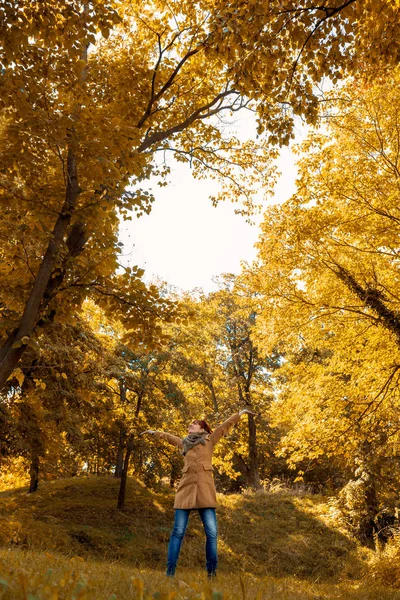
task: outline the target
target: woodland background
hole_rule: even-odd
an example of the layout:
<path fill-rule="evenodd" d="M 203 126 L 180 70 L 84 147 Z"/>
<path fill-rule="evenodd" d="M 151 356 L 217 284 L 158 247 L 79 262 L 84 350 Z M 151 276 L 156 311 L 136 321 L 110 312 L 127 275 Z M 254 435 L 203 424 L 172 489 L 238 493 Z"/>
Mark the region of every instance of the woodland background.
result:
<path fill-rule="evenodd" d="M 270 493 L 276 488 L 324 495 L 338 528 L 383 564 L 382 581 L 400 587 L 399 558 L 400 383 L 399 210 L 400 179 L 399 4 L 397 0 L 257 1 L 58 1 L 26 2 L 0 1 L 0 203 L 0 386 L 0 465 L 3 491 L 28 484 L 30 494 L 58 478 L 111 476 L 120 480 L 118 507 L 124 509 L 126 487 L 138 480 L 155 495 L 178 482 L 183 459 L 170 448 L 138 435 L 146 429 L 166 430 L 183 436 L 191 419 L 206 418 L 213 426 L 245 406 L 259 414 L 241 422 L 218 447 L 214 461 L 217 490 L 223 494 Z M 221 274 L 216 292 L 177 293 L 167 282 L 144 283 L 142 267 L 126 268 L 120 264 L 119 223 L 148 213 L 157 198 L 144 185 L 150 177 L 167 186 L 171 174 L 169 156 L 190 164 L 194 178 L 214 177 L 223 189 L 211 202 L 233 201 L 244 219 L 264 210 L 256 262 L 244 266 L 241 275 Z M 277 176 L 275 162 L 280 147 L 293 143 L 297 119 L 311 128 L 306 140 L 297 146 L 299 175 L 295 195 L 282 204 L 256 206 L 255 192 L 271 194 Z M 229 126 L 237 111 L 252 111 L 258 123 L 257 138 L 242 142 L 229 134 Z"/>

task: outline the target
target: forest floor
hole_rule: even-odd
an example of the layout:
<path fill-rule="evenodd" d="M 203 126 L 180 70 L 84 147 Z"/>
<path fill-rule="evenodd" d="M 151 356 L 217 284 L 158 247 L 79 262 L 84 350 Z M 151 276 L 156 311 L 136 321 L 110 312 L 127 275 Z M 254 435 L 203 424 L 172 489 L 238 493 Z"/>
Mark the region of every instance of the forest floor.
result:
<path fill-rule="evenodd" d="M 28 495 L 26 488 L 0 492 L 0 598 L 6 600 L 111 600 L 130 599 L 275 600 L 400 600 L 400 590 L 378 586 L 370 576 L 369 565 L 374 552 L 358 545 L 335 525 L 328 499 L 321 496 L 285 491 L 252 493 L 240 495 L 219 496 L 218 518 L 219 534 L 219 568 L 216 580 L 208 581 L 204 571 L 204 532 L 197 512 L 192 512 L 175 579 L 167 579 L 164 573 L 167 545 L 173 519 L 173 492 L 166 487 L 155 493 L 133 478 L 129 478 L 125 511 L 116 510 L 119 482 L 110 476 L 58 480 L 41 484 L 38 492 Z"/>

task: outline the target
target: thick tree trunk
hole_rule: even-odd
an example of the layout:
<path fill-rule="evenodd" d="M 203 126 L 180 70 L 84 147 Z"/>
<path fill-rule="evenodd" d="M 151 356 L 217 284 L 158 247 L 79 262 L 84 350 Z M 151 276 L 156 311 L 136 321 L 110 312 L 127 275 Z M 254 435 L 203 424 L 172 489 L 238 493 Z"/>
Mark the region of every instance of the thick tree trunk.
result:
<path fill-rule="evenodd" d="M 257 490 L 261 488 L 258 460 L 257 435 L 257 429 L 254 415 L 248 415 L 248 484 L 252 489 Z M 249 352 L 249 363 L 247 376 L 244 378 L 246 383 L 244 392 L 246 408 L 253 410 L 252 404 L 251 387 L 252 377 L 254 373 L 254 365 L 253 361 L 255 355 L 251 341 L 249 340 L 250 349 Z"/>
<path fill-rule="evenodd" d="M 373 448 L 368 440 L 364 440 L 361 444 L 355 457 L 356 468 L 355 473 L 356 477 L 353 488 L 354 492 L 349 494 L 348 505 L 351 511 L 356 512 L 355 521 L 357 524 L 357 536 L 361 542 L 371 547 L 375 545 L 374 535 L 377 530 L 375 520 L 379 510 L 379 504 L 376 489 L 376 466 L 374 462 L 374 455 Z"/>
<path fill-rule="evenodd" d="M 371 541 L 371 543 L 374 543 L 374 535 L 376 528 L 375 520 L 379 510 L 378 500 L 376 490 L 375 482 L 373 478 L 370 478 L 366 485 L 365 494 L 365 500 L 367 508 L 368 513 L 368 517 L 365 522 L 363 529 L 361 533 L 366 539 Z"/>
<path fill-rule="evenodd" d="M 64 204 L 55 224 L 49 243 L 27 302 L 18 327 L 10 334 L 0 350 L 0 390 L 16 366 L 26 348 L 26 344 L 22 343 L 22 338 L 31 336 L 39 318 L 39 313 L 42 302 L 61 247 L 68 229 L 79 192 L 76 159 L 71 148 L 69 148 L 67 158 L 67 186 Z"/>
<path fill-rule="evenodd" d="M 33 492 L 37 491 L 38 487 L 39 477 L 39 470 L 40 460 L 39 455 L 37 451 L 33 450 L 32 453 L 30 469 L 30 480 L 29 493 L 33 493 Z"/>
<path fill-rule="evenodd" d="M 129 465 L 129 461 L 133 448 L 133 439 L 131 435 L 128 443 L 124 460 L 124 465 L 122 473 L 117 505 L 117 508 L 121 510 L 124 508 L 125 502 L 126 491 L 127 477 Z"/>
<path fill-rule="evenodd" d="M 233 361 L 234 372 L 236 379 L 239 400 L 241 405 L 245 405 L 248 409 L 252 410 L 252 404 L 251 387 L 253 378 L 256 368 L 256 360 L 257 354 L 253 346 L 250 336 L 250 329 L 246 327 L 246 338 L 241 340 L 242 346 L 246 341 L 247 353 L 247 362 L 240 358 L 236 336 L 230 341 L 230 345 Z M 261 488 L 258 463 L 257 435 L 256 424 L 253 416 L 248 414 L 248 459 L 246 473 L 246 479 L 250 487 L 256 490 Z"/>

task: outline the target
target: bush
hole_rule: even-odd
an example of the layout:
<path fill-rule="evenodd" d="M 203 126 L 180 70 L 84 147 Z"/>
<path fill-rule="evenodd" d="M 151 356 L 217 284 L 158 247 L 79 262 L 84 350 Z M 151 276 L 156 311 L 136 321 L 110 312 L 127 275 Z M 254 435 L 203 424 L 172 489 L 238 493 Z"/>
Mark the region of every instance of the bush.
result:
<path fill-rule="evenodd" d="M 390 588 L 400 589 L 400 532 L 397 532 L 393 537 L 384 547 L 384 548 L 377 551 L 370 562 L 370 567 L 369 578 L 379 585 Z"/>

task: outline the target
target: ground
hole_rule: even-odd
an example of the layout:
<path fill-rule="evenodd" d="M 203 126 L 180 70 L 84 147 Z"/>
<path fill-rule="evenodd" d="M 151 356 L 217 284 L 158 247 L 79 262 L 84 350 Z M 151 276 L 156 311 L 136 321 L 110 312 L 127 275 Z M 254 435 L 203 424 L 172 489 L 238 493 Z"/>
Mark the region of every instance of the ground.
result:
<path fill-rule="evenodd" d="M 280 490 L 273 493 L 262 492 L 218 497 L 219 553 L 220 561 L 217 578 L 209 583 L 204 570 L 204 535 L 198 513 L 192 512 L 175 579 L 167 579 L 164 572 L 168 539 L 173 519 L 173 492 L 165 487 L 153 492 L 133 478 L 129 478 L 125 511 L 116 510 L 119 481 L 111 477 L 65 479 L 42 483 L 38 492 L 29 495 L 25 489 L 3 491 L 0 498 L 0 598 L 32 600 L 93 599 L 105 600 L 134 599 L 223 599 L 320 600 L 325 599 L 356 600 L 400 600 L 400 591 L 374 582 L 368 571 L 373 552 L 361 547 L 334 523 L 329 501 L 326 497 Z"/>

